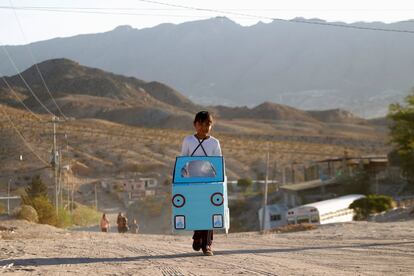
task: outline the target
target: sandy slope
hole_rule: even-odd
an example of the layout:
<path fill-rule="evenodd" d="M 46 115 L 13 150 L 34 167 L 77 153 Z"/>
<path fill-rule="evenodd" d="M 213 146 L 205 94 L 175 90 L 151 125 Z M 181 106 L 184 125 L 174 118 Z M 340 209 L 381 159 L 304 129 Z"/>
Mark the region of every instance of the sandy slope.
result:
<path fill-rule="evenodd" d="M 270 234 L 246 233 L 225 235 L 217 234 L 214 243 L 215 257 L 204 257 L 198 252 L 191 252 L 191 236 L 140 235 L 109 233 L 73 232 L 42 225 L 34 225 L 19 221 L 0 221 L 1 226 L 16 226 L 17 230 L 13 233 L 5 231 L 0 232 L 0 274 L 9 275 L 121 275 L 233 275 L 237 274 L 254 275 L 414 275 L 414 221 L 388 223 L 358 222 L 345 224 L 327 225 L 311 231 L 282 234 Z"/>

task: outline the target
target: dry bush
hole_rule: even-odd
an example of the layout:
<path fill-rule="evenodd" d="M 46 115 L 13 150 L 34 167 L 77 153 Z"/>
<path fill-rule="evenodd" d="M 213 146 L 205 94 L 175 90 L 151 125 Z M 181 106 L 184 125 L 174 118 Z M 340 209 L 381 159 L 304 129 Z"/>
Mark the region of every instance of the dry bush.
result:
<path fill-rule="evenodd" d="M 280 233 L 284 233 L 295 232 L 313 230 L 317 228 L 317 226 L 316 225 L 307 223 L 302 223 L 304 224 L 297 224 L 287 225 L 270 230 L 270 232 Z"/>
<path fill-rule="evenodd" d="M 0 214 L 4 214 L 6 211 L 6 209 L 4 204 L 0 202 Z"/>
<path fill-rule="evenodd" d="M 73 224 L 80 226 L 86 226 L 93 225 L 99 223 L 101 217 L 101 213 L 97 212 L 95 209 L 90 207 L 79 205 L 74 211 L 72 215 L 72 220 Z"/>
<path fill-rule="evenodd" d="M 15 215 L 17 218 L 26 220 L 31 222 L 35 222 L 35 223 L 39 222 L 39 219 L 37 211 L 31 206 L 29 205 L 23 205 L 17 209 Z"/>

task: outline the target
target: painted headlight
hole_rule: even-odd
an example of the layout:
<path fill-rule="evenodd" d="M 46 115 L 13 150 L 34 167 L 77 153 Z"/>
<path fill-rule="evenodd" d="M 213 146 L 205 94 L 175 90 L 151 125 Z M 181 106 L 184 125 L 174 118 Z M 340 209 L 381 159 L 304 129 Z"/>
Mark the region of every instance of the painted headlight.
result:
<path fill-rule="evenodd" d="M 222 205 L 224 201 L 223 194 L 221 193 L 214 193 L 213 195 L 212 193 L 211 199 L 211 203 L 216 206 L 220 206 Z"/>
<path fill-rule="evenodd" d="M 177 195 L 174 195 L 172 199 L 172 204 L 175 206 L 173 207 L 179 208 L 183 207 L 185 203 L 185 198 L 184 196 L 180 194 L 175 194 Z"/>

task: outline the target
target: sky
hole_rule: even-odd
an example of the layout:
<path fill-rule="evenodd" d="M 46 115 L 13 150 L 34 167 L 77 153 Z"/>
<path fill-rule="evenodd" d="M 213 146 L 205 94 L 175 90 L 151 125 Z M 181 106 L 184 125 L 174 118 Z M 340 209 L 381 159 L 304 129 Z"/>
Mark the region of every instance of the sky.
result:
<path fill-rule="evenodd" d="M 414 19 L 414 0 L 406 0 L 287 0 L 283 1 L 273 0 L 256 0 L 252 1 L 238 0 L 114 0 L 17 0 L 0 0 L 0 45 L 17 45 L 59 37 L 65 37 L 79 34 L 105 32 L 111 30 L 120 25 L 128 25 L 139 29 L 152 27 L 162 23 L 173 23 L 178 24 L 184 22 L 205 19 L 217 16 L 225 16 L 244 26 L 255 25 L 258 21 L 271 22 L 271 18 L 292 19 L 296 17 L 313 18 L 318 18 L 330 21 L 340 21 L 349 23 L 362 21 L 366 22 L 381 21 L 387 23 Z M 172 5 L 177 5 L 216 10 L 215 12 L 210 12 L 156 4 L 160 2 Z"/>

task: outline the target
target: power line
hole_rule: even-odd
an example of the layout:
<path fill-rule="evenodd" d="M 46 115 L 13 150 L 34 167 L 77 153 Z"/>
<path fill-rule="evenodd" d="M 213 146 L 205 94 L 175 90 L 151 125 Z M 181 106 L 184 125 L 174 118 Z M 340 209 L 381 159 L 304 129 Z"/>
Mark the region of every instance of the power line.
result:
<path fill-rule="evenodd" d="M 229 14 L 233 15 L 249 17 L 259 19 L 265 19 L 284 22 L 291 23 L 297 23 L 317 25 L 335 27 L 352 29 L 367 30 L 375 31 L 390 32 L 407 33 L 414 34 L 414 30 L 407 30 L 378 28 L 349 25 L 340 24 L 336 23 L 322 22 L 311 21 L 298 19 L 292 19 L 290 20 L 265 16 L 261 16 L 243 13 L 238 12 L 234 12 L 222 10 L 206 8 L 202 8 L 168 3 L 150 0 L 136 0 L 140 2 L 149 3 L 166 6 L 186 9 L 214 13 Z"/>
<path fill-rule="evenodd" d="M 16 7 L 14 9 L 19 10 L 26 10 L 35 11 L 50 12 L 71 13 L 86 14 L 90 14 L 111 15 L 117 15 L 138 16 L 155 16 L 174 17 L 193 18 L 197 17 L 198 18 L 206 18 L 206 16 L 194 15 L 171 14 L 156 14 L 142 13 L 120 12 L 106 12 L 89 10 L 73 9 L 63 9 L 41 8 L 37 8 L 33 7 L 27 8 Z M 12 9 L 14 8 L 5 6 L 0 6 L 0 9 Z"/>
<path fill-rule="evenodd" d="M 8 115 L 6 111 L 5 113 L 4 106 L 0 105 L 1 109 L 3 113 L 6 117 L 12 126 L 15 131 L 17 132 L 19 136 L 22 140 L 25 146 L 38 158 L 41 162 L 47 166 L 49 166 L 48 162 L 42 159 L 34 150 L 26 140 L 24 137 L 14 124 L 10 117 Z"/>
<path fill-rule="evenodd" d="M 13 9 L 13 12 L 16 18 L 16 20 L 17 22 L 26 44 L 25 46 L 28 51 L 29 52 L 36 69 L 46 90 L 51 98 L 53 102 L 56 106 L 61 115 L 66 119 L 68 119 L 67 118 L 62 111 L 59 106 L 56 102 L 49 89 L 39 68 L 36 60 L 30 48 L 29 44 L 27 44 L 27 40 L 21 24 L 19 18 L 15 9 Z M 14 7 L 12 0 L 9 0 L 11 6 Z"/>
<path fill-rule="evenodd" d="M 414 11 L 414 9 L 334 9 L 330 8 L 326 9 L 317 9 L 289 8 L 228 8 L 219 10 L 226 11 L 354 11 L 352 12 L 359 11 L 370 11 L 379 12 L 402 11 Z M 85 10 L 138 10 L 142 11 L 146 10 L 153 11 L 153 10 L 158 11 L 173 11 L 180 10 L 183 8 L 145 8 L 139 7 L 141 8 L 133 7 L 85 7 L 63 6 L 18 6 L 14 8 L 25 9 L 62 9 Z M 0 6 L 0 8 L 11 8 L 6 6 Z"/>
<path fill-rule="evenodd" d="M 9 60 L 17 73 L 23 82 L 30 92 L 34 97 L 39 104 L 47 111 L 50 115 L 55 116 L 40 100 L 34 92 L 21 74 L 19 70 L 11 57 L 9 53 L 4 45 L 2 45 L 2 48 L 3 50 L 6 54 Z"/>
<path fill-rule="evenodd" d="M 176 8 L 174 9 L 150 9 L 128 8 L 86 8 L 54 7 L 46 7 L 22 6 L 13 8 L 6 6 L 0 6 L 0 9 L 12 9 L 27 10 L 51 12 L 90 14 L 115 15 L 146 16 L 182 17 L 193 18 L 197 17 L 200 18 L 205 18 L 205 16 L 164 14 L 155 14 L 115 12 L 103 12 L 99 10 L 154 10 L 177 11 L 180 9 L 185 9 L 206 12 L 232 15 L 244 18 L 248 17 L 249 18 L 262 19 L 285 22 L 288 23 L 297 23 L 326 26 L 351 29 L 368 30 L 386 32 L 407 33 L 414 34 L 414 30 L 379 28 L 350 25 L 338 23 L 320 22 L 301 19 L 285 19 L 266 16 L 235 12 L 233 11 L 242 10 L 257 11 L 262 10 L 269 11 L 269 9 L 228 9 L 219 10 L 172 4 L 155 1 L 145 0 L 136 0 L 141 2 L 162 5 Z M 413 19 L 397 22 L 400 23 L 414 23 Z M 279 9 L 270 9 L 276 11 L 283 11 Z"/>
<path fill-rule="evenodd" d="M 17 100 L 23 105 L 25 109 L 29 111 L 32 115 L 40 121 L 42 121 L 42 119 L 37 115 L 22 101 L 17 94 L 12 88 L 7 81 L 3 75 L 2 78 L 4 82 L 9 89 L 14 95 Z"/>

